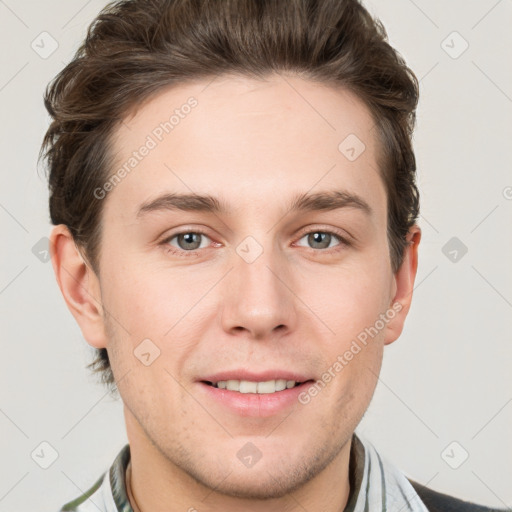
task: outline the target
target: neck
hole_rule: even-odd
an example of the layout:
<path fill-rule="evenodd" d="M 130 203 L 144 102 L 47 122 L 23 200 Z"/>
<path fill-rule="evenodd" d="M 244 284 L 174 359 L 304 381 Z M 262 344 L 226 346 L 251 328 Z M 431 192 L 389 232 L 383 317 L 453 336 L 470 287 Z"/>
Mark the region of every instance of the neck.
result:
<path fill-rule="evenodd" d="M 172 512 L 184 511 L 191 512 L 232 512 L 243 510 L 249 512 L 295 512 L 307 510 L 321 510 L 327 512 L 343 512 L 347 503 L 350 491 L 349 478 L 349 465 L 351 437 L 326 468 L 298 489 L 280 498 L 259 500 L 247 499 L 220 493 L 203 485 L 174 464 L 158 450 L 156 446 L 148 440 L 142 430 L 129 429 L 128 435 L 130 444 L 131 460 L 126 474 L 128 498 L 135 512 L 157 512 L 161 511 Z M 219 486 L 226 476 L 219 475 Z"/>
<path fill-rule="evenodd" d="M 133 512 L 141 512 L 141 511 L 138 504 L 133 495 L 131 489 L 131 482 L 132 478 L 131 471 L 131 460 L 130 460 L 126 469 L 125 479 L 126 485 L 127 496 L 133 510 Z"/>

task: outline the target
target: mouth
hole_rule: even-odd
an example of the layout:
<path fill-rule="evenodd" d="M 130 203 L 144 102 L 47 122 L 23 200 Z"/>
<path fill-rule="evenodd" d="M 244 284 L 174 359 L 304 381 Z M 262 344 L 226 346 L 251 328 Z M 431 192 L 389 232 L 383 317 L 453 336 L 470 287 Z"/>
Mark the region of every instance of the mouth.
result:
<path fill-rule="evenodd" d="M 315 380 L 268 379 L 264 380 L 244 380 L 228 379 L 224 380 L 215 379 L 198 381 L 200 393 L 209 401 L 216 404 L 224 410 L 229 411 L 239 417 L 253 417 L 266 418 L 280 413 L 285 414 L 289 409 L 297 406 L 300 394 Z"/>
<path fill-rule="evenodd" d="M 299 402 L 299 395 L 315 381 L 309 373 L 292 372 L 286 369 L 286 365 L 281 368 L 250 370 L 243 368 L 226 370 L 201 376 L 197 381 L 199 393 L 215 407 L 219 407 L 224 411 L 229 411 L 237 416 L 248 417 L 268 417 L 281 413 L 285 413 L 291 408 L 296 407 Z"/>
<path fill-rule="evenodd" d="M 300 382 L 292 380 L 280 379 L 261 381 L 237 380 L 231 379 L 229 380 L 221 380 L 216 382 L 208 381 L 201 381 L 202 383 L 218 389 L 223 389 L 244 394 L 252 393 L 253 394 L 272 394 L 297 387 L 309 382 L 314 382 L 311 380 Z"/>

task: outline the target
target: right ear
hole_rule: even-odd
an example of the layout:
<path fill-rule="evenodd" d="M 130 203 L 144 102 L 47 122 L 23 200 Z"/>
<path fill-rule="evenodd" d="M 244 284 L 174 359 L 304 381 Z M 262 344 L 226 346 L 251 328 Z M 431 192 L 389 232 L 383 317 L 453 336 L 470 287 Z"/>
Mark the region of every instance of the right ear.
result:
<path fill-rule="evenodd" d="M 66 225 L 60 224 L 53 228 L 50 237 L 50 255 L 57 282 L 68 308 L 79 325 L 85 340 L 92 346 L 98 349 L 106 347 L 106 339 L 103 317 L 103 309 L 101 299 L 101 291 L 98 277 L 82 257 L 69 230 Z"/>

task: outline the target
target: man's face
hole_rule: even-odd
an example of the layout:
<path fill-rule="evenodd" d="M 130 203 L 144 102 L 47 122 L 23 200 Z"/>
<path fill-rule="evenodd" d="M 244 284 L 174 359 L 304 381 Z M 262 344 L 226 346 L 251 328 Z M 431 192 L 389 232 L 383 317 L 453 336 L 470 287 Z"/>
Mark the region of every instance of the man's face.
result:
<path fill-rule="evenodd" d="M 378 173 L 376 132 L 370 114 L 362 102 L 349 93 L 292 77 L 271 77 L 267 82 L 231 77 L 185 85 L 161 93 L 124 121 L 115 136 L 116 172 L 145 144 L 151 149 L 105 197 L 100 265 L 102 302 L 105 314 L 105 343 L 124 404 L 129 438 L 152 445 L 161 455 L 200 482 L 221 492 L 257 497 L 281 496 L 309 480 L 338 457 L 369 405 L 376 383 L 389 324 L 378 330 L 349 361 L 335 365 L 359 336 L 392 307 L 397 285 L 390 264 L 387 234 L 386 191 Z M 167 209 L 138 209 L 164 194 L 194 194 L 215 196 L 227 211 Z M 299 194 L 332 194 L 337 190 L 360 198 L 336 209 L 291 209 L 291 203 Z M 301 387 L 257 395 L 255 382 L 277 380 L 305 382 Z M 177 108 L 183 114 L 169 133 L 157 129 Z M 217 388 L 208 383 L 245 380 L 241 387 L 251 393 Z M 323 381 L 316 394 L 307 392 L 314 381 Z M 198 102 L 193 108 L 181 108 L 192 95 Z M 271 383 L 259 386 L 261 390 L 274 390 Z M 329 383 L 322 377 L 331 368 Z"/>

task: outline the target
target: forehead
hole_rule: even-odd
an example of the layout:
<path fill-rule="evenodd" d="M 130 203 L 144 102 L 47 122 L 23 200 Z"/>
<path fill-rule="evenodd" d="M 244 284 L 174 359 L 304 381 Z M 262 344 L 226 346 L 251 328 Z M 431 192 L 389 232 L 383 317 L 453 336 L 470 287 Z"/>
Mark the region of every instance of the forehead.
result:
<path fill-rule="evenodd" d="M 234 209 L 262 208 L 274 199 L 283 201 L 300 193 L 332 189 L 360 192 L 372 203 L 382 203 L 383 185 L 377 167 L 377 143 L 372 116 L 362 101 L 346 90 L 302 79 L 295 76 L 275 75 L 259 80 L 234 75 L 183 84 L 163 90 L 125 119 L 113 136 L 115 164 L 111 170 L 111 176 L 124 168 L 123 176 L 109 193 L 106 209 L 118 207 L 123 202 L 123 214 L 135 218 L 139 206 L 161 192 L 198 193 L 227 198 Z M 382 204 L 376 204 L 376 209 L 382 208 Z"/>

